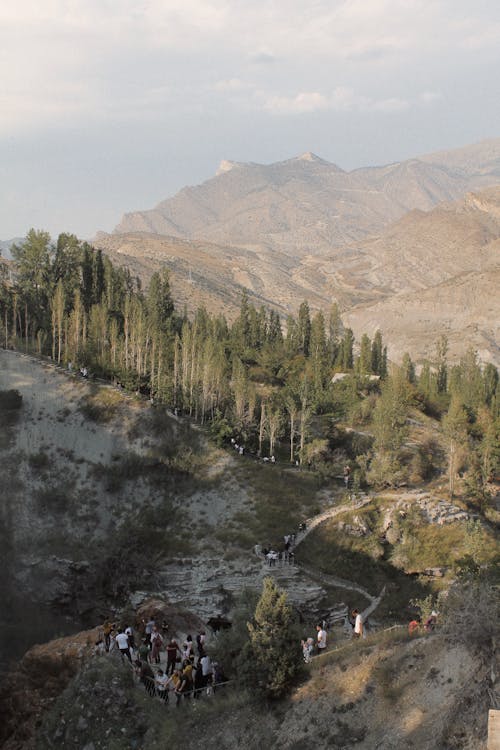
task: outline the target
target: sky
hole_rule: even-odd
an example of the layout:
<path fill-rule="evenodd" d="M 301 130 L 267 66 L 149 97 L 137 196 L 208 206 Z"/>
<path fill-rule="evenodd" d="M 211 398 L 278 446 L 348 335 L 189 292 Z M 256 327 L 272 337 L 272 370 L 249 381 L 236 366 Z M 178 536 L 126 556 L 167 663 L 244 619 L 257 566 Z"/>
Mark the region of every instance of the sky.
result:
<path fill-rule="evenodd" d="M 500 2 L 494 0 L 329 0 L 52 0 L 21 0 L 0 3 L 0 239 L 23 236 L 30 227 L 48 230 L 54 237 L 65 230 L 90 239 L 98 230 L 111 231 L 126 211 L 150 208 L 185 186 L 213 177 L 222 159 L 271 163 L 311 151 L 345 169 L 393 162 L 500 136 Z"/>

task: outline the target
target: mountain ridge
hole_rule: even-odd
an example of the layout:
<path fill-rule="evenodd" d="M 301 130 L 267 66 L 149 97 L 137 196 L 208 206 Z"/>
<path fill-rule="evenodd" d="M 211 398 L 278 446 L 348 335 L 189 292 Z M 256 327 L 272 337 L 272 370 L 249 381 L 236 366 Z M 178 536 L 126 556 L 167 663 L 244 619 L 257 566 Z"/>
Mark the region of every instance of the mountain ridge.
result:
<path fill-rule="evenodd" d="M 440 335 L 444 326 L 450 336 L 450 354 L 459 358 L 469 340 L 485 360 L 500 363 L 499 332 L 493 321 L 500 318 L 492 281 L 498 270 L 500 227 L 500 138 L 466 147 L 376 167 L 345 171 L 310 152 L 272 165 L 228 163 L 226 171 L 198 186 L 187 187 L 152 210 L 128 214 L 111 235 L 100 234 L 96 244 L 122 265 L 128 263 L 146 280 L 165 263 L 169 267 L 175 296 L 189 311 L 201 303 L 234 319 L 242 292 L 245 288 L 253 305 L 263 304 L 285 314 L 296 314 L 299 302 L 305 298 L 313 310 L 326 309 L 336 300 L 357 335 L 379 328 L 390 337 L 390 354 L 397 359 L 408 349 L 416 358 L 429 357 L 429 345 L 424 334 L 424 320 L 429 322 L 428 340 Z M 488 311 L 489 322 L 481 312 Z"/>
<path fill-rule="evenodd" d="M 242 290 L 247 290 L 251 302 L 256 305 L 264 304 L 283 314 L 296 314 L 299 302 L 307 298 L 311 308 L 327 310 L 333 299 L 339 303 L 346 321 L 359 337 L 364 331 L 372 335 L 379 327 L 387 338 L 391 356 L 397 361 L 406 350 L 417 358 L 429 357 L 434 342 L 445 328 L 450 338 L 450 354 L 458 358 L 464 350 L 464 331 L 468 331 L 468 342 L 480 351 L 484 360 L 500 363 L 500 330 L 495 321 L 500 321 L 500 306 L 493 281 L 497 279 L 500 255 L 500 187 L 468 194 L 460 201 L 443 203 L 427 212 L 416 209 L 408 213 L 379 235 L 334 249 L 327 255 L 308 254 L 298 259 L 277 250 L 221 245 L 200 240 L 190 240 L 135 233 L 102 236 L 99 245 L 114 261 L 131 267 L 146 280 L 164 264 L 170 269 L 173 295 L 192 312 L 199 303 L 214 311 L 218 309 L 232 320 L 237 313 Z"/>
<path fill-rule="evenodd" d="M 283 250 L 296 258 L 313 250 L 317 254 L 329 253 L 331 249 L 377 233 L 412 209 L 428 210 L 440 202 L 456 200 L 467 192 L 500 182 L 500 139 L 496 139 L 491 150 L 480 144 L 471 147 L 473 154 L 483 154 L 473 170 L 467 148 L 427 155 L 377 167 L 363 167 L 348 172 L 310 152 L 276 163 L 264 164 L 223 161 L 217 175 L 199 185 L 185 187 L 175 195 L 160 202 L 153 209 L 126 213 L 112 233 L 119 234 L 141 231 L 190 239 L 205 239 L 215 243 Z"/>

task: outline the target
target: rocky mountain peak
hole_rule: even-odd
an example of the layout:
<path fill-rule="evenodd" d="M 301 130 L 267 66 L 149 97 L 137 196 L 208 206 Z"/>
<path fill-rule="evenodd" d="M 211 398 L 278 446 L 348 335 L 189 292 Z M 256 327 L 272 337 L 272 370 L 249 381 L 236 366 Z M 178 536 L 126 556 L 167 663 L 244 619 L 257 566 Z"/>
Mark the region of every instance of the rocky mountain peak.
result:
<path fill-rule="evenodd" d="M 328 164 L 328 162 L 324 160 L 320 157 L 313 153 L 314 152 L 307 151 L 296 158 L 297 161 L 313 162 L 317 163 Z"/>
<path fill-rule="evenodd" d="M 236 168 L 240 167 L 245 166 L 244 163 L 227 160 L 223 159 L 220 163 L 218 168 L 216 172 L 216 176 L 219 176 Z"/>

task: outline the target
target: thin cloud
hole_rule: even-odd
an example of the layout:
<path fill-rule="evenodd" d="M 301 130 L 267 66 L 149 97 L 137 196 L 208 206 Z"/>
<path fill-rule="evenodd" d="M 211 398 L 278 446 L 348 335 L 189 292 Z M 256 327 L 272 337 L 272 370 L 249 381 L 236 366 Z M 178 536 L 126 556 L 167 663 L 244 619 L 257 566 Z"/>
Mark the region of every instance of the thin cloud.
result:
<path fill-rule="evenodd" d="M 330 103 L 327 97 L 317 92 L 300 92 L 295 97 L 277 96 L 268 97 L 263 104 L 264 109 L 274 114 L 286 115 L 289 114 L 302 114 L 325 110 L 330 108 Z"/>
<path fill-rule="evenodd" d="M 323 111 L 344 112 L 399 112 L 410 108 L 410 102 L 396 97 L 390 98 L 375 99 L 357 94 L 350 87 L 338 87 L 328 94 L 318 92 L 301 92 L 294 96 L 280 96 L 276 95 L 264 97 L 262 107 L 267 111 L 275 115 L 306 114 Z"/>
<path fill-rule="evenodd" d="M 231 79 L 221 80 L 216 82 L 213 87 L 214 91 L 225 92 L 240 92 L 254 88 L 254 84 L 243 81 L 238 78 L 229 78 Z"/>

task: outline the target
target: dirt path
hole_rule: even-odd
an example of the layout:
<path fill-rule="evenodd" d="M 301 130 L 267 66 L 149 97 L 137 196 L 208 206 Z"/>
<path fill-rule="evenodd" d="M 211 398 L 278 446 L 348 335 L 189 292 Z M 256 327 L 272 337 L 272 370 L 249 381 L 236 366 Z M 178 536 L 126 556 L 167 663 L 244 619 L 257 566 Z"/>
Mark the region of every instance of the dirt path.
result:
<path fill-rule="evenodd" d="M 366 496 L 361 498 L 361 500 L 354 504 L 352 503 L 332 507 L 313 517 L 306 520 L 306 529 L 297 533 L 294 544 L 295 548 L 318 526 L 330 519 L 344 512 L 355 510 L 357 510 L 371 503 L 373 498 Z"/>

